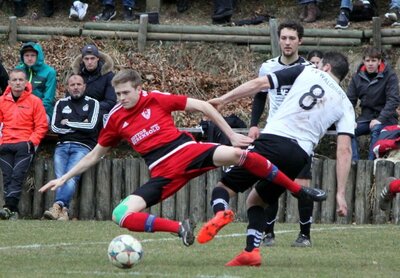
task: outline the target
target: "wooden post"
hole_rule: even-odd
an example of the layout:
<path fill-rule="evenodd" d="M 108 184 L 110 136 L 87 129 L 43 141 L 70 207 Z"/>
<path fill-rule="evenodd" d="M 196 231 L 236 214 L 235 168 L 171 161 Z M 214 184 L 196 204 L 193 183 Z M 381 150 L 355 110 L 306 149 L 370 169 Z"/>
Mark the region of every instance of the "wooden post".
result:
<path fill-rule="evenodd" d="M 315 158 L 314 157 L 312 164 L 312 170 L 311 168 L 312 174 L 312 179 L 310 185 L 311 187 L 320 188 L 321 188 L 322 184 L 322 179 L 323 159 Z M 313 217 L 313 222 L 318 224 L 321 220 L 321 203 L 314 202 Z"/>
<path fill-rule="evenodd" d="M 140 169 L 139 165 L 140 163 L 140 159 L 134 158 L 135 159 L 128 158 L 130 159 L 126 159 L 125 164 L 125 178 L 124 176 L 125 181 L 125 185 L 122 191 L 123 191 L 123 199 L 132 193 L 135 189 L 141 185 L 140 182 Z"/>
<path fill-rule="evenodd" d="M 148 15 L 146 14 L 142 14 L 140 17 L 140 24 L 138 32 L 138 48 L 139 52 L 143 52 L 144 51 L 147 39 L 147 33 L 148 19 Z"/>
<path fill-rule="evenodd" d="M 185 186 L 179 190 L 176 194 L 176 208 L 175 206 L 176 214 L 176 220 L 182 220 L 189 217 L 189 200 L 190 202 L 189 195 L 189 186 Z"/>
<path fill-rule="evenodd" d="M 93 220 L 95 215 L 95 182 L 96 184 L 95 175 L 95 167 L 92 167 L 82 174 L 80 185 L 81 183 L 81 189 L 80 207 L 79 220 Z"/>
<path fill-rule="evenodd" d="M 28 171 L 27 177 L 23 183 L 22 186 L 22 190 L 19 203 L 19 212 L 21 217 L 24 218 L 31 218 L 32 210 L 32 201 L 31 186 L 33 182 L 33 179 L 30 173 Z"/>
<path fill-rule="evenodd" d="M 249 194 L 251 190 L 251 188 L 242 193 L 239 193 L 237 197 L 237 208 L 236 219 L 241 222 L 246 222 L 248 221 L 247 212 L 246 201 Z"/>
<path fill-rule="evenodd" d="M 338 217 L 336 223 L 341 224 L 350 224 L 352 223 L 353 215 L 354 201 L 353 203 L 354 197 L 354 190 L 356 179 L 356 169 L 357 169 L 356 165 L 352 165 L 352 166 L 349 173 L 347 183 L 346 182 L 345 198 L 347 205 L 347 216 L 342 217 L 336 216 Z"/>
<path fill-rule="evenodd" d="M 202 175 L 192 179 L 189 183 L 189 191 L 190 201 L 189 214 L 192 219 L 196 222 L 204 222 L 206 219 L 205 214 L 206 208 L 205 210 L 206 198 L 205 194 L 206 184 L 206 175 Z"/>
<path fill-rule="evenodd" d="M 381 192 L 385 185 L 385 177 L 393 176 L 394 170 L 394 164 L 392 161 L 384 160 L 377 160 L 376 163 L 375 180 L 375 184 L 373 192 L 373 202 L 374 204 L 372 212 L 372 224 L 382 224 L 387 223 L 389 219 L 389 215 L 390 211 L 384 211 L 380 210 L 379 205 L 379 195 Z"/>
<path fill-rule="evenodd" d="M 161 212 L 161 216 L 164 218 L 172 219 L 176 219 L 175 208 L 176 204 L 175 199 L 175 194 L 171 196 L 163 201 L 161 206 L 162 208 Z"/>
<path fill-rule="evenodd" d="M 373 46 L 379 50 L 383 49 L 382 48 L 381 33 L 381 21 L 380 17 L 373 17 Z"/>
<path fill-rule="evenodd" d="M 10 16 L 9 19 L 9 44 L 11 45 L 15 45 L 17 42 L 17 17 L 15 16 Z"/>
<path fill-rule="evenodd" d="M 326 191 L 328 197 L 326 201 L 322 202 L 321 207 L 321 223 L 330 224 L 334 222 L 335 218 L 336 210 L 335 211 L 336 203 L 336 161 L 331 159 L 326 159 L 323 164 L 322 183 L 322 189 Z"/>
<path fill-rule="evenodd" d="M 43 213 L 43 194 L 38 192 L 38 189 L 44 185 L 44 159 L 42 158 L 38 158 L 33 161 L 34 173 L 34 179 L 35 189 L 33 193 L 32 210 L 32 218 L 36 219 L 40 219 L 42 217 Z"/>
<path fill-rule="evenodd" d="M 121 200 L 125 199 L 125 197 L 123 193 L 123 189 L 125 186 L 124 174 L 125 166 L 125 160 L 123 159 L 113 159 L 112 162 L 112 174 L 111 195 L 111 209 L 113 209 L 119 204 Z"/>
<path fill-rule="evenodd" d="M 288 223 L 298 223 L 299 219 L 298 206 L 298 200 L 291 195 L 290 192 L 287 192 L 281 196 L 280 201 L 278 215 L 282 208 L 284 208 L 285 203 L 281 201 L 286 200 L 286 217 L 279 217 L 280 220 L 285 222 Z"/>
<path fill-rule="evenodd" d="M 96 220 L 111 220 L 111 185 L 110 187 L 111 181 L 111 161 L 108 159 L 102 159 L 98 165 L 97 169 L 96 182 Z"/>
<path fill-rule="evenodd" d="M 373 161 L 365 160 L 360 160 L 357 164 L 357 171 L 355 185 L 354 215 L 355 219 L 354 220 L 356 224 L 368 224 L 371 213 L 371 205 L 369 201 L 370 199 L 370 194 L 373 182 Z"/>
<path fill-rule="evenodd" d="M 53 159 L 47 159 L 45 162 L 45 168 L 47 169 L 47 173 L 46 180 L 49 181 L 55 178 L 54 165 Z M 49 190 L 45 192 L 45 197 L 44 205 L 45 209 L 46 209 L 50 208 L 53 204 L 55 199 L 55 191 Z"/>
<path fill-rule="evenodd" d="M 278 34 L 278 23 L 277 19 L 273 18 L 272 17 L 269 21 L 270 31 L 271 42 L 272 56 L 275 57 L 280 55 L 279 39 Z"/>

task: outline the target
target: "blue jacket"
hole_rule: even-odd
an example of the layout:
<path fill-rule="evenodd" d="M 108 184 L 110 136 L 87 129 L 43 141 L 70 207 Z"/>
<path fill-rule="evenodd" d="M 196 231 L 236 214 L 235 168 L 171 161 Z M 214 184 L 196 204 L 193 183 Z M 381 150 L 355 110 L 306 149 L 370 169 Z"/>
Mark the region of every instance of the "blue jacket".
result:
<path fill-rule="evenodd" d="M 56 72 L 54 68 L 48 65 L 44 61 L 44 54 L 42 49 L 40 45 L 36 43 L 32 42 L 28 42 L 23 45 L 20 51 L 20 62 L 16 68 L 24 70 L 27 76 L 28 80 L 32 85 L 32 93 L 38 97 L 42 100 L 47 114 L 51 118 L 52 116 L 55 102 L 56 84 Z M 33 48 L 37 53 L 37 59 L 35 64 L 30 67 L 25 64 L 23 60 L 23 50 L 26 48 Z"/>

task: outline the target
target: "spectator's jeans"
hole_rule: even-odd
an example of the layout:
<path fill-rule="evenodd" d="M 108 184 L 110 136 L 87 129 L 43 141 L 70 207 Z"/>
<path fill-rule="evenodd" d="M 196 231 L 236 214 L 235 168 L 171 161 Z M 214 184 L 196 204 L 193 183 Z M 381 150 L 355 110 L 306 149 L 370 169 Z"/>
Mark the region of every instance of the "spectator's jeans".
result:
<path fill-rule="evenodd" d="M 90 152 L 88 148 L 80 144 L 74 143 L 69 143 L 65 142 L 57 145 L 55 151 L 54 158 L 54 162 L 55 174 L 58 179 L 62 176 L 77 164 L 86 154 Z M 80 175 L 74 177 L 69 180 L 61 187 L 57 188 L 56 193 L 55 202 L 59 204 L 68 208 L 71 200 L 75 192 L 76 187 L 80 179 Z"/>
<path fill-rule="evenodd" d="M 135 3 L 135 1 L 133 0 L 122 0 L 122 2 L 123 6 L 130 7 L 134 7 Z M 109 5 L 115 7 L 115 1 L 113 0 L 104 0 L 102 1 L 103 5 Z"/>
<path fill-rule="evenodd" d="M 17 211 L 18 203 L 20 199 L 22 190 L 22 185 L 27 175 L 34 153 L 34 152 L 30 147 L 27 141 L 24 142 L 5 144 L 0 145 L 0 167 L 2 171 L 3 177 L 4 197 L 5 201 L 5 205 L 13 211 Z"/>
<path fill-rule="evenodd" d="M 369 127 L 370 122 L 364 122 L 360 123 L 357 123 L 357 127 L 355 130 L 355 136 L 352 140 L 352 160 L 354 161 L 358 161 L 359 159 L 359 149 L 357 137 L 364 135 L 371 134 L 370 143 L 368 156 L 368 160 L 374 160 L 375 157 L 373 151 L 373 146 L 377 141 L 379 135 L 381 131 L 384 127 L 384 125 L 380 124 L 375 125 L 372 129 L 371 131 Z"/>

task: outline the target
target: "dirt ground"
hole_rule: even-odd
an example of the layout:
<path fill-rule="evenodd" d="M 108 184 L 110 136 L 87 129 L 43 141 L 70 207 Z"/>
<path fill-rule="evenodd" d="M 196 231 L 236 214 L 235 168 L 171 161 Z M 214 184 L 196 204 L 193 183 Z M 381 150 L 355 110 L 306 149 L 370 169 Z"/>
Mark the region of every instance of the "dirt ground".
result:
<path fill-rule="evenodd" d="M 42 0 L 36 1 L 29 1 L 28 10 L 28 14 L 22 18 L 18 18 L 18 23 L 23 25 L 58 26 L 75 26 L 92 20 L 95 15 L 101 12 L 102 7 L 99 0 L 86 1 L 89 5 L 88 14 L 83 22 L 75 22 L 68 19 L 70 5 L 74 1 L 56 1 L 56 10 L 54 15 L 50 18 L 44 17 L 41 10 Z M 299 7 L 296 0 L 237 0 L 237 6 L 232 21 L 251 18 L 257 15 L 268 15 L 282 20 L 286 18 L 291 18 L 296 19 L 299 12 Z M 208 0 L 202 1 L 190 1 L 190 9 L 183 13 L 176 12 L 176 1 L 172 0 L 163 0 L 160 13 L 160 24 L 178 24 L 201 25 L 210 25 L 213 6 L 212 1 Z M 316 23 L 304 23 L 304 28 L 333 28 L 335 24 L 339 9 L 340 0 L 326 0 L 319 4 L 322 12 L 321 18 Z M 8 24 L 8 17 L 13 15 L 13 11 L 12 0 L 0 0 L 2 3 L 0 11 L 0 24 L 4 25 Z M 384 18 L 384 13 L 388 10 L 389 0 L 383 0 L 378 3 L 379 14 L 382 19 Z M 357 29 L 370 28 L 372 22 L 352 22 L 350 29 Z M 136 0 L 135 12 L 140 13 L 146 11 L 145 0 Z M 122 21 L 122 10 L 121 1 L 116 1 L 117 17 L 111 22 L 118 22 Z M 265 26 L 265 23 L 259 26 Z"/>

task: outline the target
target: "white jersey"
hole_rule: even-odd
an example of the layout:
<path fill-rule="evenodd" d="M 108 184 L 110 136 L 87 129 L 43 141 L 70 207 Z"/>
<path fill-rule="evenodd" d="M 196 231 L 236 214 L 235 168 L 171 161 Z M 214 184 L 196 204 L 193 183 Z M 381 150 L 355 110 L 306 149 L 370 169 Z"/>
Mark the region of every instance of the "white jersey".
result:
<path fill-rule="evenodd" d="M 268 60 L 261 65 L 259 72 L 259 77 L 264 76 L 273 72 L 287 68 L 296 65 L 309 65 L 314 66 L 309 62 L 300 56 L 294 63 L 288 64 L 281 63 L 281 56 Z M 269 109 L 267 122 L 275 113 L 279 107 L 282 103 L 285 97 L 291 88 L 292 84 L 288 84 L 281 87 L 265 90 L 262 92 L 268 92 L 269 102 Z"/>
<path fill-rule="evenodd" d="M 262 132 L 268 134 L 273 134 L 293 139 L 310 155 L 314 148 L 332 124 L 336 125 L 337 134 L 347 134 L 353 137 L 355 126 L 355 113 L 353 107 L 346 94 L 333 78 L 327 73 L 312 67 L 299 65 L 267 75 L 272 88 L 278 88 L 287 84 L 293 84 L 280 107 L 276 112 L 273 119 L 269 121 Z"/>

